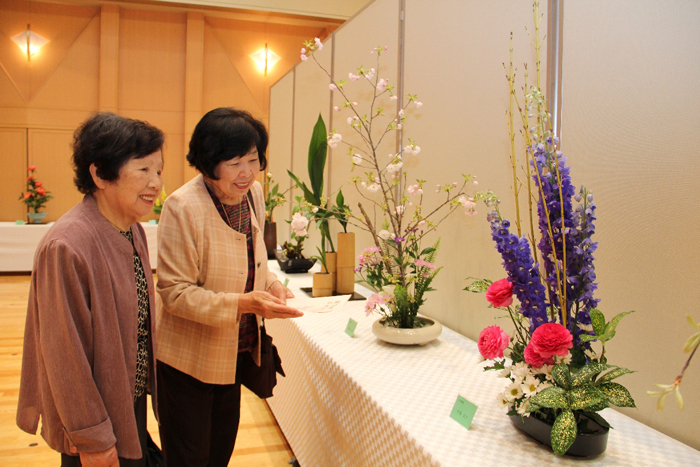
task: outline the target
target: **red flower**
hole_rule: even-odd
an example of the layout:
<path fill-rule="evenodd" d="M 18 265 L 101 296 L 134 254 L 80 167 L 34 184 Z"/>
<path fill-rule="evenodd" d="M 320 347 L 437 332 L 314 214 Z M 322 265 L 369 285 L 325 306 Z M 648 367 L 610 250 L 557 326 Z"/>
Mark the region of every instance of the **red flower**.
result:
<path fill-rule="evenodd" d="M 555 363 L 553 357 L 545 358 L 540 355 L 534 350 L 534 346 L 530 342 L 526 347 L 524 351 L 524 356 L 525 362 L 532 366 L 534 368 L 539 368 L 546 364 L 548 365 L 552 365 Z"/>
<path fill-rule="evenodd" d="M 28 177 L 27 178 L 27 182 L 29 182 L 33 180 L 34 180 L 34 176 L 30 176 Z"/>
<path fill-rule="evenodd" d="M 36 190 L 39 195 L 43 196 L 45 195 L 45 191 L 44 188 L 39 188 Z"/>
<path fill-rule="evenodd" d="M 33 196 L 32 195 L 30 192 L 25 192 L 23 195 L 24 199 L 28 199 Z"/>
<path fill-rule="evenodd" d="M 512 284 L 506 277 L 493 283 L 489 286 L 486 292 L 486 297 L 487 301 L 497 308 L 500 307 L 505 307 L 511 305 L 513 301 L 512 294 Z"/>
<path fill-rule="evenodd" d="M 28 166 L 28 171 L 32 171 L 36 170 L 36 166 Z"/>
<path fill-rule="evenodd" d="M 545 323 L 538 327 L 533 334 L 529 346 L 532 345 L 533 347 L 532 351 L 537 353 L 541 357 L 546 359 L 556 355 L 562 357 L 566 356 L 568 352 L 573 346 L 573 336 L 565 327 L 557 323 Z"/>
<path fill-rule="evenodd" d="M 478 348 L 482 356 L 486 359 L 503 358 L 504 356 L 503 352 L 508 346 L 510 342 L 510 337 L 498 326 L 488 326 L 480 333 L 478 343 Z"/>
<path fill-rule="evenodd" d="M 37 187 L 37 188 L 42 186 L 43 183 L 40 181 L 36 181 L 35 183 L 35 187 Z"/>

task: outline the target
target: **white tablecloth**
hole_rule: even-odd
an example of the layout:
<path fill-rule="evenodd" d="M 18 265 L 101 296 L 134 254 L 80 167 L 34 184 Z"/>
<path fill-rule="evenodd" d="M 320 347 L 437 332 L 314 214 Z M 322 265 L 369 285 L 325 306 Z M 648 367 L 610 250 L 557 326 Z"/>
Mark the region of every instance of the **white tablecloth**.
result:
<path fill-rule="evenodd" d="M 35 225 L 18 225 L 12 222 L 0 222 L 0 272 L 30 272 L 32 268 L 34 255 L 39 242 L 54 223 Z M 146 233 L 147 237 L 151 267 L 155 270 L 157 257 L 157 224 L 141 223 Z"/>
<path fill-rule="evenodd" d="M 343 309 L 324 314 L 308 314 L 298 319 L 267 321 L 267 328 L 279 350 L 287 377 L 280 377 L 269 404 L 302 467 L 461 466 L 470 465 L 487 466 L 575 465 L 582 463 L 606 466 L 700 466 L 700 452 L 611 409 L 601 412 L 615 429 L 610 431 L 607 451 L 597 458 L 584 460 L 568 457 L 554 457 L 551 451 L 517 430 L 495 401 L 507 381 L 492 372 L 484 372 L 476 343 L 445 327 L 439 339 L 423 347 L 401 347 L 381 342 L 371 333 L 371 324 L 377 317 L 364 317 L 364 301 L 349 302 Z M 458 394 L 479 406 L 469 431 L 449 417 Z M 269 267 L 280 276 L 290 278 L 289 287 L 298 295 L 303 293 L 297 288 L 311 286 L 311 274 L 284 276 L 273 260 Z M 359 323 L 352 339 L 343 332 L 350 317 Z"/>

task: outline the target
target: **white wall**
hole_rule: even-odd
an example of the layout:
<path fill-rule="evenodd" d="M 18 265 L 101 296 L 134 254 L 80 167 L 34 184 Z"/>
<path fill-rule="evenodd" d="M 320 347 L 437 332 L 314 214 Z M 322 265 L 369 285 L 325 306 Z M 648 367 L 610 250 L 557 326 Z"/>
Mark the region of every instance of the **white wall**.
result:
<path fill-rule="evenodd" d="M 680 413 L 671 402 L 663 413 L 655 412 L 655 401 L 645 395 L 654 383 L 671 383 L 687 357 L 680 349 L 692 330 L 684 321 L 685 313 L 696 313 L 700 299 L 699 274 L 694 262 L 700 255 L 700 59 L 700 2 L 687 0 L 639 1 L 565 0 L 564 7 L 562 147 L 572 166 L 572 181 L 577 186 L 584 184 L 594 192 L 598 209 L 596 262 L 601 310 L 609 317 L 634 308 L 638 312 L 622 320 L 616 338 L 606 348 L 610 362 L 638 371 L 620 381 L 629 388 L 639 408 L 626 413 L 694 447 L 700 449 L 700 428 L 696 422 L 700 406 L 700 372 L 695 361 L 682 385 L 687 408 Z M 526 28 L 533 32 L 531 3 L 523 0 L 496 0 L 488 2 L 405 0 L 405 37 L 400 37 L 398 0 L 376 0 L 333 34 L 319 57 L 334 65 L 338 78 L 359 65 L 368 66 L 367 46 L 396 44 L 384 61 L 388 77 L 398 73 L 398 45 L 405 46 L 404 93 L 417 93 L 424 106 L 406 122 L 404 138 L 414 138 L 423 150 L 419 156 L 404 161 L 410 179 L 421 178 L 435 184 L 459 179 L 459 173 L 477 174 L 481 188 L 490 188 L 503 199 L 502 212 L 512 220 L 512 177 L 509 165 L 509 144 L 505 113 L 508 106 L 508 88 L 502 63 L 509 61 L 509 35 L 514 32 L 514 61 L 521 87 L 527 61 L 531 83 L 535 76 L 534 56 Z M 481 297 L 462 291 L 467 276 L 499 278 L 504 276 L 483 210 L 476 219 L 454 214 L 438 230 L 442 240 L 438 263 L 444 267 L 434 284 L 438 291 L 429 293 L 424 312 L 474 340 L 484 326 L 494 323 L 494 314 Z M 306 175 L 305 152 L 316 115 L 330 108 L 327 77 L 309 71 L 309 62 L 297 65 L 294 104 L 293 166 L 300 175 Z M 343 162 L 345 150 L 333 155 L 327 183 L 334 192 L 354 175 Z M 272 95 L 271 108 L 287 105 L 290 99 Z M 335 115 L 329 128 L 343 128 L 345 118 Z M 542 2 L 542 32 L 546 31 L 547 2 Z M 358 236 L 357 251 L 369 245 L 366 237 Z M 331 41 L 335 43 L 333 61 L 329 56 Z M 543 79 L 547 69 L 542 52 Z"/>

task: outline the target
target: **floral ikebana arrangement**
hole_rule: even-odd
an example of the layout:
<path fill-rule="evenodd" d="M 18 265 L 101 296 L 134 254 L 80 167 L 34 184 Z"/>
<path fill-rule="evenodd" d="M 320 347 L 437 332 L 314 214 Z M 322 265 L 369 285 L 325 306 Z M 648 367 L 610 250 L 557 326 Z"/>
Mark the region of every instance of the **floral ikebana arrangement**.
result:
<path fill-rule="evenodd" d="M 262 185 L 265 196 L 266 223 L 270 223 L 274 221 L 272 215 L 275 208 L 279 206 L 283 206 L 286 202 L 286 193 L 292 188 L 289 188 L 281 193 L 279 190 L 279 183 L 275 184 L 271 173 L 268 172 Z"/>
<path fill-rule="evenodd" d="M 46 213 L 41 213 L 39 212 L 49 200 L 54 197 L 44 188 L 42 182 L 36 179 L 34 173 L 37 167 L 33 166 L 29 166 L 28 169 L 29 174 L 26 180 L 26 191 L 21 194 L 19 200 L 28 206 L 27 207 L 33 211 L 30 215 L 35 214 L 36 215 L 41 214 L 46 215 Z M 35 216 L 40 222 L 43 217 Z"/>
<path fill-rule="evenodd" d="M 348 80 L 335 80 L 315 57 L 315 52 L 320 51 L 323 45 L 319 39 L 305 43 L 301 51 L 301 60 L 312 58 L 329 77 L 329 88 L 338 94 L 342 103 L 333 109 L 347 122 L 347 131 L 356 134 L 361 144 L 353 145 L 348 143 L 338 130 L 331 131 L 326 140 L 331 149 L 345 144 L 353 168 L 364 173 L 351 179 L 362 199 L 358 205 L 361 216 L 353 214 L 348 221 L 370 234 L 375 245 L 361 254 L 357 275 L 377 292 L 368 299 L 366 310 L 368 315 L 374 312 L 381 314 L 385 325 L 401 328 L 421 327 L 425 323 L 415 317 L 425 301 L 425 293 L 432 290 L 430 285 L 440 269 L 435 264 L 439 240 L 424 245 L 425 236 L 434 231 L 447 216 L 458 208 L 463 208 L 468 215 L 476 215 L 476 200 L 482 197 L 482 193 L 470 195 L 466 192 L 477 184 L 473 176 L 464 174 L 461 181 L 438 185 L 435 191 L 445 197 L 436 206 L 426 209 L 422 206 L 424 190 L 428 189 L 426 180 L 411 180 L 403 169 L 404 158 L 417 157 L 422 150 L 413 139 L 408 138 L 408 144 L 394 154 L 378 153 L 381 142 L 392 133 L 402 129 L 409 115 L 422 106 L 416 95 L 407 94 L 405 104 L 399 105 L 394 85 L 381 76 L 380 57 L 388 48 L 379 46 L 369 52 L 376 58 L 376 65 L 369 69 L 362 67 L 348 74 Z M 364 109 L 348 95 L 351 87 L 356 87 L 359 93 L 370 93 L 368 108 Z"/>
<path fill-rule="evenodd" d="M 284 205 L 286 202 L 285 194 L 291 189 L 291 187 L 281 193 L 279 190 L 279 184 L 274 184 L 273 178 L 271 173 L 267 172 L 262 184 L 265 202 L 265 216 L 264 239 L 267 251 L 268 259 L 274 259 L 277 246 L 277 226 L 273 219 L 273 212 L 276 207 Z"/>
<path fill-rule="evenodd" d="M 525 90 L 525 110 L 521 106 L 515 91 L 511 48 L 511 67 L 507 70 L 511 91 L 511 103 L 516 104 L 522 120 L 526 146 L 524 162 L 517 162 L 514 148 L 511 155 L 515 193 L 516 220 L 514 226 L 501 215 L 498 201 L 492 204 L 494 208 L 488 215 L 492 237 L 502 258 L 507 277 L 497 281 L 475 280 L 464 290 L 484 292 L 491 306 L 505 311 L 514 328 L 512 339 L 499 326 L 489 326 L 480 333 L 478 347 L 483 357 L 494 362 L 485 370 L 498 370 L 510 382 L 498 399 L 516 425 L 527 417 L 534 417 L 551 425 L 551 445 L 555 454 L 565 454 L 579 434 L 595 431 L 590 421 L 597 423 L 605 434 L 610 426 L 597 412 L 611 406 L 636 407 L 627 389 L 613 380 L 632 371 L 608 363 L 605 353 L 605 344 L 614 337 L 620 318 L 631 312 L 619 313 L 609 323 L 597 308 L 594 256 L 598 243 L 591 240 L 595 230 L 595 207 L 592 194 L 583 186 L 577 192 L 571 182 L 570 169 L 559 147 L 559 139 L 552 134 L 545 98 L 536 85 Z M 517 187 L 521 184 L 516 170 L 518 166 L 524 167 L 530 216 L 529 234 L 522 234 L 526 226 L 521 222 Z M 509 121 L 511 143 L 514 137 L 511 111 Z M 538 34 L 535 41 L 538 60 L 541 43 Z M 536 32 L 539 24 L 538 7 L 535 1 Z M 593 343 L 600 344 L 600 351 L 594 350 Z M 538 212 L 533 220 L 533 206 Z M 514 305 L 513 294 L 519 302 Z"/>
<path fill-rule="evenodd" d="M 163 188 L 160 194 L 156 199 L 154 203 L 154 207 L 153 210 L 156 215 L 160 216 L 164 202 L 168 195 L 167 194 L 164 187 Z"/>

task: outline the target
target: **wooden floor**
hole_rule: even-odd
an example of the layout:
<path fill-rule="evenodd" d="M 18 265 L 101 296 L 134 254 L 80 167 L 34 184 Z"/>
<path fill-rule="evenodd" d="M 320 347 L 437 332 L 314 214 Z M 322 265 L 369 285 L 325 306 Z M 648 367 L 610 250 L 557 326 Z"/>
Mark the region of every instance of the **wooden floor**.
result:
<path fill-rule="evenodd" d="M 21 366 L 23 334 L 29 286 L 29 275 L 17 276 L 0 276 L 0 467 L 54 467 L 60 465 L 60 456 L 49 448 L 39 435 L 30 435 L 17 428 L 15 421 Z M 293 455 L 266 402 L 259 399 L 244 387 L 242 396 L 240 425 L 235 450 L 228 466 L 285 467 Z M 159 443 L 158 428 L 151 409 L 149 409 L 149 431 L 155 441 Z"/>

